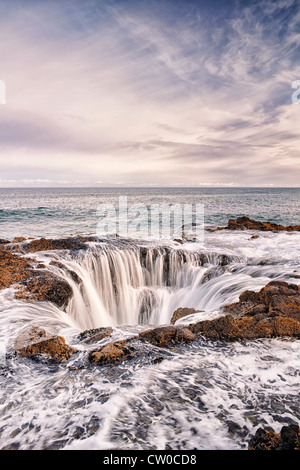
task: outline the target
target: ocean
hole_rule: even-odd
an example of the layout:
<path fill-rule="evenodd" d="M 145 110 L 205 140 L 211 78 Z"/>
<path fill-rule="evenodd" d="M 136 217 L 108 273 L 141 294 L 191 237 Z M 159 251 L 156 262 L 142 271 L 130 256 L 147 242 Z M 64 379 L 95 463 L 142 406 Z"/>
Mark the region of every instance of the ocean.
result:
<path fill-rule="evenodd" d="M 1 416 L 0 449 L 13 448 L 24 450 L 61 449 L 70 450 L 246 450 L 250 438 L 260 426 L 271 426 L 277 433 L 284 424 L 300 424 L 299 390 L 300 340 L 293 338 L 275 338 L 229 343 L 202 339 L 168 349 L 147 345 L 147 359 L 134 359 L 115 366 L 84 366 L 84 355 L 96 346 L 79 342 L 79 334 L 86 329 L 110 326 L 113 330 L 112 338 L 101 340 L 101 345 L 109 341 L 129 338 L 150 327 L 169 324 L 173 312 L 180 307 L 191 307 L 200 311 L 177 322 L 181 324 L 220 317 L 224 306 L 237 300 L 245 289 L 257 291 L 273 279 L 299 284 L 300 268 L 300 232 L 212 231 L 215 227 L 227 225 L 228 219 L 243 216 L 284 225 L 300 224 L 300 188 L 220 188 L 80 188 L 0 189 L 0 238 L 10 240 L 21 236 L 27 238 L 57 238 L 78 235 L 98 235 L 99 241 L 91 241 L 87 251 L 72 253 L 57 250 L 34 253 L 34 257 L 50 271 L 64 277 L 73 289 L 73 297 L 64 310 L 49 302 L 25 302 L 15 298 L 13 287 L 0 291 L 0 344 L 8 353 L 1 361 L 0 412 Z M 203 207 L 204 221 L 200 237 L 195 236 L 182 240 L 175 238 L 173 231 L 165 238 L 149 237 L 149 213 L 139 219 L 138 237 L 99 231 L 100 208 L 117 206 L 121 198 L 126 198 L 129 207 L 147 207 L 172 204 Z M 70 359 L 67 365 L 53 366 L 9 355 L 14 339 L 29 326 L 39 326 L 64 337 L 67 343 L 79 349 L 79 356 Z M 58 262 L 82 280 L 79 285 L 51 261 Z M 153 360 L 158 354 L 163 359 L 157 363 Z M 142 264 L 140 256 L 141 252 L 147 253 Z"/>
<path fill-rule="evenodd" d="M 118 204 L 119 197 L 128 197 L 128 206 L 136 204 L 204 204 L 205 225 L 226 225 L 229 219 L 244 215 L 259 220 L 268 220 L 286 225 L 299 223 L 300 217 L 300 188 L 294 188 L 126 188 L 34 188 L 17 189 L 7 188 L 0 188 L 0 237 L 11 239 L 16 236 L 33 237 L 54 237 L 67 236 L 78 233 L 95 233 L 97 229 L 98 218 L 97 213 L 98 206 L 102 204 Z"/>

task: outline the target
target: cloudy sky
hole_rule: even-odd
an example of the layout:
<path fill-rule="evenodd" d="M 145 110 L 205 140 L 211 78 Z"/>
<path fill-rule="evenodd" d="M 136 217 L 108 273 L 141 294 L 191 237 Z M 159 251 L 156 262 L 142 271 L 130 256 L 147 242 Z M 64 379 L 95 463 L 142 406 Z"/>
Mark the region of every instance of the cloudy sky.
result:
<path fill-rule="evenodd" d="M 292 103 L 292 82 L 300 79 L 300 0 L 231 1 L 151 0 L 38 0 L 0 0 L 0 80 L 6 84 L 6 104 L 0 104 L 0 186 L 178 186 L 228 185 L 255 186 L 300 186 L 300 105 Z"/>

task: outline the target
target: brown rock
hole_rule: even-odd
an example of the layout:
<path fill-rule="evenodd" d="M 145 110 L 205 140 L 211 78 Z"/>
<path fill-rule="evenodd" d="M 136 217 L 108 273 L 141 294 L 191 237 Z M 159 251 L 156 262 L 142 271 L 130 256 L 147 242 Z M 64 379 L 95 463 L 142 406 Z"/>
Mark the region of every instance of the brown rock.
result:
<path fill-rule="evenodd" d="M 25 300 L 44 301 L 52 302 L 59 307 L 65 307 L 73 295 L 72 287 L 63 279 L 46 273 L 43 275 L 35 275 L 34 277 L 27 279 L 22 283 L 25 285 L 16 292 L 16 298 Z"/>
<path fill-rule="evenodd" d="M 23 247 L 25 252 L 35 252 L 53 250 L 76 250 L 85 249 L 86 247 L 85 243 L 78 237 L 74 238 L 60 239 L 47 239 L 43 238 L 31 241 Z"/>
<path fill-rule="evenodd" d="M 31 266 L 30 267 L 29 261 L 23 258 L 16 254 L 14 254 L 4 248 L 2 245 L 0 248 L 0 270 L 1 274 L 0 281 L 0 289 L 9 287 L 14 284 L 22 281 L 28 278 Z"/>
<path fill-rule="evenodd" d="M 16 338 L 14 346 L 15 350 L 19 350 L 30 344 L 35 341 L 46 336 L 46 331 L 38 326 L 34 326 L 33 328 L 27 329 L 21 334 Z"/>
<path fill-rule="evenodd" d="M 300 225 L 291 225 L 286 227 L 280 224 L 273 223 L 269 222 L 264 222 L 256 221 L 247 217 L 243 216 L 236 219 L 229 219 L 226 227 L 219 227 L 215 230 L 220 230 L 224 229 L 231 230 L 245 230 L 272 231 L 300 231 Z"/>
<path fill-rule="evenodd" d="M 80 278 L 75 271 L 68 269 L 62 262 L 56 261 L 52 261 L 48 264 L 51 266 L 55 266 L 59 268 L 69 275 L 73 280 L 75 282 L 78 284 L 82 283 Z"/>
<path fill-rule="evenodd" d="M 260 303 L 261 301 L 259 294 L 259 293 L 253 291 L 247 290 L 240 294 L 239 299 L 240 302 L 245 302 Z"/>
<path fill-rule="evenodd" d="M 178 343 L 183 342 L 187 343 L 193 341 L 196 337 L 194 333 L 187 327 L 165 326 L 155 328 L 146 330 L 140 333 L 138 337 L 139 340 L 149 342 L 154 345 L 162 347 L 166 347 L 174 345 Z"/>
<path fill-rule="evenodd" d="M 256 451 L 265 450 L 300 450 L 300 440 L 299 425 L 289 425 L 287 426 L 283 426 L 280 433 L 275 433 L 272 428 L 265 428 L 267 429 L 260 428 L 257 430 L 254 436 L 249 442 L 248 446 L 248 450 Z"/>
<path fill-rule="evenodd" d="M 190 325 L 189 328 L 195 335 L 200 336 L 204 336 L 210 339 L 219 340 L 236 340 L 240 338 L 239 330 L 235 323 L 234 319 L 231 315 L 227 315 L 211 320 L 206 320 Z"/>
<path fill-rule="evenodd" d="M 47 362 L 66 362 L 76 350 L 65 343 L 65 339 L 61 336 L 47 336 L 45 330 L 35 326 L 34 328 L 17 338 L 15 346 L 16 355 L 23 357 L 31 358 Z"/>
<path fill-rule="evenodd" d="M 26 239 L 25 237 L 15 237 L 12 241 L 12 243 L 20 243 L 27 240 Z"/>
<path fill-rule="evenodd" d="M 193 309 L 195 308 L 178 308 L 173 314 L 170 322 L 173 324 L 178 320 L 186 316 L 196 313 L 201 312 L 198 310 Z"/>
<path fill-rule="evenodd" d="M 248 450 L 278 450 L 280 445 L 280 434 L 276 433 L 271 429 L 265 429 L 259 428 L 256 432 L 254 437 L 250 441 L 248 446 Z"/>
<path fill-rule="evenodd" d="M 203 321 L 189 326 L 191 331 L 198 336 L 204 336 L 210 339 L 232 341 L 247 339 L 252 339 L 278 337 L 285 336 L 296 337 L 300 337 L 300 322 L 297 321 L 291 318 L 278 317 L 265 317 L 264 313 L 252 317 L 246 315 L 235 319 L 230 314 L 216 319 Z"/>
<path fill-rule="evenodd" d="M 261 302 L 265 304 L 265 305 L 269 305 L 271 301 L 272 297 L 279 295 L 289 296 L 291 295 L 295 295 L 299 293 L 298 286 L 293 284 L 289 284 L 285 282 L 281 281 L 271 281 L 259 291 L 259 295 Z"/>
<path fill-rule="evenodd" d="M 117 341 L 119 342 L 105 344 L 100 348 L 93 351 L 89 353 L 88 358 L 89 362 L 96 365 L 109 365 L 122 362 L 122 361 L 130 359 L 134 356 L 135 348 L 129 346 L 126 341 Z"/>
<path fill-rule="evenodd" d="M 285 296 L 281 295 L 272 297 L 272 298 L 269 304 L 269 312 L 277 315 L 281 315 L 300 321 L 300 294 L 296 295 Z"/>
<path fill-rule="evenodd" d="M 99 327 L 101 328 L 93 329 L 89 329 L 82 332 L 79 336 L 79 340 L 90 344 L 90 343 L 94 343 L 100 341 L 105 338 L 111 336 L 113 330 L 109 327 Z"/>
<path fill-rule="evenodd" d="M 257 304 L 250 302 L 239 302 L 241 301 L 224 306 L 223 311 L 232 315 L 236 317 L 238 316 L 249 315 L 251 316 L 256 314 L 265 312 L 268 310 L 265 304 Z"/>
<path fill-rule="evenodd" d="M 72 289 L 67 281 L 54 275 L 54 274 L 44 271 L 40 271 L 35 268 L 44 268 L 44 265 L 35 264 L 36 260 L 28 258 L 23 258 L 21 255 L 13 253 L 5 249 L 5 246 L 0 246 L 0 270 L 1 274 L 0 281 L 0 290 L 12 286 L 16 287 L 16 298 L 24 300 L 47 301 L 53 302 L 60 307 L 65 306 L 73 295 Z"/>

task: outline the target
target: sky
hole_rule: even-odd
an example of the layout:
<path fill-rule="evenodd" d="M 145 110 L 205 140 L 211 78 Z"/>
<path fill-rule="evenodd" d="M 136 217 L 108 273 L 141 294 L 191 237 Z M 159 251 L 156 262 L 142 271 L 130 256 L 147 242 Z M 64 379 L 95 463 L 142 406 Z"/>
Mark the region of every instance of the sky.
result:
<path fill-rule="evenodd" d="M 274 186 L 300 187 L 300 104 L 292 102 L 292 83 L 300 79 L 300 0 L 227 1 L 155 0 L 46 0 L 0 0 L 0 86 L 0 95 L 0 187 L 83 186 Z"/>

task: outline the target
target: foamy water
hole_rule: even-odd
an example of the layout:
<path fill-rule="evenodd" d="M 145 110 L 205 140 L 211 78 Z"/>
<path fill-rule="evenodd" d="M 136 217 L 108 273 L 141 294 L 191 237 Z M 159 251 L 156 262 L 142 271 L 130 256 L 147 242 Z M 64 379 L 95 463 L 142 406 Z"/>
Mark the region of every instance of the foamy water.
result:
<path fill-rule="evenodd" d="M 259 238 L 251 239 L 253 232 L 235 232 L 206 232 L 204 244 L 188 243 L 180 245 L 170 241 L 137 241 L 109 240 L 90 244 L 89 251 L 72 256 L 64 252 L 35 253 L 35 257 L 47 264 L 56 259 L 79 276 L 82 282 L 79 286 L 63 271 L 51 265 L 47 268 L 68 279 L 74 290 L 74 296 L 65 312 L 49 303 L 24 303 L 13 298 L 12 288 L 0 292 L 0 337 L 9 352 L 15 338 L 30 325 L 39 325 L 48 331 L 63 335 L 68 343 L 79 349 L 79 353 L 71 358 L 68 365 L 52 366 L 9 356 L 1 367 L 1 422 L 0 447 L 13 446 L 22 449 L 246 449 L 250 437 L 259 426 L 268 425 L 279 431 L 283 425 L 299 421 L 299 340 L 288 338 L 229 343 L 199 340 L 189 345 L 180 345 L 169 350 L 143 344 L 144 354 L 117 366 L 109 367 L 87 366 L 86 353 L 97 346 L 79 342 L 78 335 L 83 329 L 109 325 L 113 327 L 113 335 L 99 344 L 133 336 L 150 325 L 169 323 L 173 311 L 179 307 L 191 307 L 204 311 L 181 320 L 181 324 L 221 316 L 223 306 L 238 299 L 239 294 L 247 289 L 258 290 L 272 279 L 279 279 L 298 284 L 300 260 L 300 233 L 259 233 Z M 153 363 L 156 357 L 164 358 L 161 363 Z"/>

